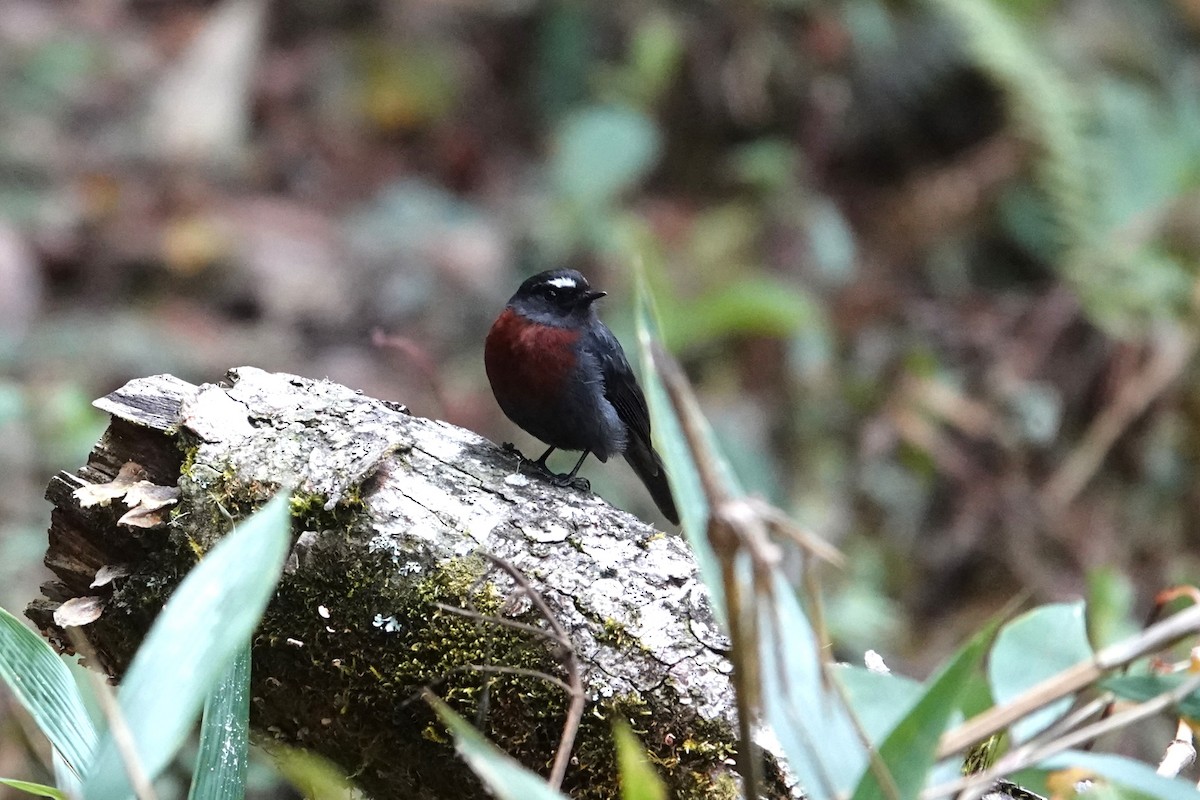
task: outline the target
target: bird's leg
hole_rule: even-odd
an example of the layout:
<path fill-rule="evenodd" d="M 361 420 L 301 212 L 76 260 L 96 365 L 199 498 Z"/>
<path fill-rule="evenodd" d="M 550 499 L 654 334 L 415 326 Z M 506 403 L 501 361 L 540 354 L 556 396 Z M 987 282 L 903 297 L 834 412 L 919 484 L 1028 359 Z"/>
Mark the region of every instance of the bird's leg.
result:
<path fill-rule="evenodd" d="M 548 457 L 557 449 L 555 446 L 550 446 L 534 463 L 548 472 L 550 471 L 547 462 Z"/>
<path fill-rule="evenodd" d="M 585 449 L 569 474 L 561 475 L 557 475 L 553 478 L 552 483 L 557 486 L 561 487 L 572 486 L 584 492 L 590 491 L 590 482 L 585 478 L 576 478 L 578 471 L 591 451 Z"/>

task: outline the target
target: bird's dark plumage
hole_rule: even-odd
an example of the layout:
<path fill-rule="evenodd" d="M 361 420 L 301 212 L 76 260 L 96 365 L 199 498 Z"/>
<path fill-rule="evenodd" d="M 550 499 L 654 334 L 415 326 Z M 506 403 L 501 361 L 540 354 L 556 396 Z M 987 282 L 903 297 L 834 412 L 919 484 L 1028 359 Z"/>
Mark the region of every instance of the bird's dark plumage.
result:
<path fill-rule="evenodd" d="M 676 524 L 679 520 L 663 465 L 652 445 L 649 414 L 644 396 L 618 340 L 596 314 L 593 303 L 605 294 L 592 290 L 585 277 L 575 270 L 554 270 L 537 275 L 522 283 L 494 324 L 485 343 L 485 367 L 497 401 L 507 416 L 523 429 L 552 447 L 538 462 L 542 464 L 553 449 L 585 451 L 569 477 L 573 477 L 589 452 L 604 462 L 612 455 L 623 455 L 645 485 L 663 515 Z"/>

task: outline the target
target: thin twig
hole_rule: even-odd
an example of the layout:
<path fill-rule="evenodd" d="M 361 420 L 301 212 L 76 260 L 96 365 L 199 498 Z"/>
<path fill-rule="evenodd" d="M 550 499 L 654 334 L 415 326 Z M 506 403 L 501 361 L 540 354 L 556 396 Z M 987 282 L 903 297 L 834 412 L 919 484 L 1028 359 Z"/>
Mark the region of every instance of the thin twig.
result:
<path fill-rule="evenodd" d="M 399 703 L 397 707 L 402 709 L 425 699 L 427 693 L 442 685 L 453 676 L 468 673 L 485 672 L 489 673 L 521 675 L 536 678 L 558 686 L 566 692 L 570 691 L 570 685 L 554 675 L 537 670 L 497 665 L 463 664 L 452 668 L 440 674 L 437 678 L 426 683 Z"/>
<path fill-rule="evenodd" d="M 756 798 L 762 781 L 759 749 L 753 738 L 753 724 L 761 709 L 759 696 L 762 679 L 756 603 L 744 604 L 736 567 L 743 548 L 750 557 L 756 586 L 765 561 L 774 549 L 766 539 L 761 519 L 745 501 L 736 501 L 709 448 L 706 424 L 678 364 L 656 345 L 651 348 L 653 366 L 661 377 L 678 418 L 708 505 L 706 537 L 720 564 L 727 624 L 732 645 L 728 656 L 733 668 L 731 678 L 737 699 L 739 744 L 737 758 L 745 797 Z"/>
<path fill-rule="evenodd" d="M 1038 745 L 1026 745 L 1005 754 L 991 769 L 933 787 L 921 795 L 922 800 L 934 800 L 957 793 L 958 800 L 976 800 L 984 794 L 997 778 L 1034 765 L 1062 752 L 1152 716 L 1177 703 L 1200 687 L 1200 675 L 1196 675 L 1170 691 L 1050 742 Z"/>
<path fill-rule="evenodd" d="M 679 365 L 656 344 L 650 347 L 652 363 L 662 380 L 678 418 L 709 508 L 706 536 L 720 564 L 727 622 L 733 645 L 729 654 L 738 706 L 739 747 L 738 764 L 746 797 L 756 797 L 761 778 L 761 756 L 753 738 L 753 723 L 762 714 L 761 691 L 763 676 L 760 605 L 773 612 L 767 623 L 774 632 L 774 668 L 784 676 L 783 629 L 778 620 L 775 578 L 781 555 L 771 536 L 786 533 L 805 553 L 839 565 L 843 557 L 835 548 L 803 531 L 778 510 L 761 500 L 736 496 L 709 444 L 710 435 L 696 400 Z M 829 700 L 844 706 L 868 755 L 871 769 L 890 800 L 898 800 L 893 781 L 839 690 L 832 689 L 820 647 L 816 655 Z M 812 760 L 822 786 L 808 788 L 830 795 L 837 793 L 819 757 Z M 745 599 L 738 569 L 748 559 L 753 596 Z M 798 723 L 797 732 L 804 738 L 808 730 Z M 804 745 L 816 753 L 815 743 L 806 740 Z M 823 628 L 818 609 L 817 628 Z"/>
<path fill-rule="evenodd" d="M 1104 712 L 1112 702 L 1114 696 L 1110 693 L 1106 692 L 1057 721 L 1029 740 L 1026 744 L 1033 744 L 1037 742 L 1046 742 L 1064 735 L 1080 726 L 1085 721 Z"/>
<path fill-rule="evenodd" d="M 430 604 L 443 611 L 478 621 L 490 623 L 533 634 L 560 643 L 560 638 L 556 632 L 519 621 L 493 615 L 487 615 L 472 609 L 467 609 L 434 601 Z"/>
<path fill-rule="evenodd" d="M 458 671 L 465 671 L 470 670 L 482 672 L 513 675 L 536 678 L 553 684 L 569 693 L 573 690 L 568 683 L 557 677 L 543 671 L 526 668 L 504 666 L 500 665 L 469 664 L 455 669 Z"/>
<path fill-rule="evenodd" d="M 749 502 L 768 525 L 772 534 L 782 534 L 805 552 L 836 567 L 844 567 L 846 557 L 834 546 L 799 525 L 779 509 L 760 498 L 750 498 Z"/>
<path fill-rule="evenodd" d="M 1135 635 L 1101 650 L 1091 660 L 1078 663 L 1035 685 L 1005 705 L 993 707 L 947 732 L 941 738 L 937 753 L 937 759 L 946 758 L 1006 728 L 1014 722 L 1063 697 L 1074 694 L 1093 683 L 1106 673 L 1123 666 L 1149 653 L 1163 648 L 1186 636 L 1200 631 L 1200 606 L 1191 606 Z"/>
<path fill-rule="evenodd" d="M 120 707 L 115 693 L 99 673 L 91 669 L 86 670 L 92 682 L 98 704 L 107 721 L 115 745 L 133 789 L 138 800 L 158 800 L 152 784 L 138 756 L 134 738 Z M 65 629 L 76 651 L 92 661 L 98 660 L 85 634 L 79 627 L 71 626 Z"/>
<path fill-rule="evenodd" d="M 494 564 L 504 570 L 523 591 L 551 627 L 561 647 L 562 657 L 568 678 L 570 703 L 548 782 L 556 789 L 562 785 L 585 706 L 585 699 L 578 657 L 570 637 L 544 599 L 519 569 L 506 560 L 492 554 L 487 554 L 487 558 Z"/>
<path fill-rule="evenodd" d="M 1180 720 L 1177 725 L 1177 731 L 1175 739 L 1169 744 L 1156 771 L 1160 775 L 1171 777 L 1177 777 L 1181 771 L 1191 765 L 1196 760 L 1196 751 L 1192 730 L 1187 721 Z"/>

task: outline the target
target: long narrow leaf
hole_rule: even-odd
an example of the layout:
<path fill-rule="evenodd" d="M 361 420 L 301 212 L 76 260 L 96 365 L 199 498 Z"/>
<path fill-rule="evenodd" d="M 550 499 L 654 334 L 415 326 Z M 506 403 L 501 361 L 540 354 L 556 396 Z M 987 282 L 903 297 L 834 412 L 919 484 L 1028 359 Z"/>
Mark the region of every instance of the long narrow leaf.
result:
<path fill-rule="evenodd" d="M 928 684 L 923 695 L 909 713 L 898 723 L 879 748 L 879 753 L 895 783 L 896 796 L 903 798 L 918 797 L 935 762 L 938 741 L 952 714 L 958 709 L 960 697 L 972 674 L 980 665 L 999 622 L 993 622 L 973 637 Z M 889 796 L 873 771 L 867 769 L 853 796 L 853 800 L 882 800 Z"/>
<path fill-rule="evenodd" d="M 73 770 L 59 750 L 55 747 L 52 751 L 52 764 L 56 787 L 68 797 L 74 799 L 82 797 L 82 777 Z"/>
<path fill-rule="evenodd" d="M 769 578 L 771 602 L 758 602 L 758 634 L 756 662 L 762 671 L 750 679 L 761 680 L 762 710 L 781 745 L 792 772 L 811 798 L 846 794 L 854 787 L 868 758 L 839 694 L 826 682 L 821 663 L 823 656 L 815 633 L 788 580 L 773 568 Z M 721 566 L 707 538 L 709 503 L 702 487 L 696 462 L 664 383 L 653 367 L 653 346 L 661 337 L 646 275 L 638 274 L 637 321 L 643 381 L 656 439 L 668 473 L 685 532 L 721 620 L 729 623 Z M 706 453 L 732 497 L 743 493 L 708 429 L 702 426 Z M 747 574 L 737 578 L 745 597 L 756 596 L 760 587 Z M 654 256 L 654 245 L 643 238 L 637 244 L 640 257 Z M 738 700 L 740 712 L 745 713 L 744 698 Z"/>
<path fill-rule="evenodd" d="M 636 325 L 640 355 L 642 385 L 646 394 L 655 446 L 662 455 L 685 535 L 696 559 L 701 575 L 713 598 L 713 605 L 721 619 L 726 619 L 720 564 L 707 539 L 708 502 L 679 420 L 675 414 L 665 387 L 653 367 L 652 346 L 662 340 L 653 299 L 643 275 L 639 274 L 636 302 Z"/>
<path fill-rule="evenodd" d="M 789 765 L 811 798 L 845 796 L 853 787 L 867 763 L 867 754 L 844 708 L 842 698 L 825 682 L 820 665 L 821 656 L 817 637 L 790 585 L 777 571 L 773 576 L 775 603 L 773 608 L 760 608 L 762 637 L 760 658 L 763 664 L 763 701 L 765 714 L 787 756 Z"/>
<path fill-rule="evenodd" d="M 438 699 L 430 697 L 428 701 L 454 736 L 457 750 L 475 774 L 499 800 L 566 800 L 565 796 L 555 790 L 542 778 L 520 764 L 488 741 L 478 730 Z"/>
<path fill-rule="evenodd" d="M 860 666 L 838 665 L 833 671 L 833 676 L 841 685 L 850 704 L 871 741 L 880 743 L 912 709 L 924 694 L 925 687 L 913 679 L 894 673 L 876 672 Z"/>
<path fill-rule="evenodd" d="M 341 769 L 320 755 L 297 747 L 290 747 L 278 742 L 267 741 L 262 744 L 277 771 L 303 798 L 318 798 L 322 800 L 363 800 L 364 795 L 359 792 Z"/>
<path fill-rule="evenodd" d="M 614 726 L 614 737 L 616 745 L 621 789 L 621 800 L 666 800 L 667 795 L 666 788 L 652 766 L 642 745 L 627 723 L 619 720 Z"/>
<path fill-rule="evenodd" d="M 88 769 L 96 744 L 97 732 L 84 706 L 75 681 L 66 665 L 47 643 L 8 612 L 0 608 L 0 676 L 75 773 L 81 775 Z"/>
<path fill-rule="evenodd" d="M 240 647 L 246 642 L 257 625 L 276 585 L 289 542 L 288 498 L 282 493 L 219 542 L 181 583 L 160 614 L 134 658 L 118 692 L 119 706 L 132 735 L 137 761 L 151 779 L 165 767 L 186 738 L 209 691 Z M 86 800 L 111 800 L 128 796 L 131 790 L 123 758 L 110 730 L 100 743 L 95 765 L 86 777 L 84 793 Z"/>
<path fill-rule="evenodd" d="M 189 800 L 224 800 L 244 797 L 248 757 L 248 724 L 250 689 L 250 647 L 247 643 L 238 652 L 205 701 L 198 758 L 194 770 Z"/>
<path fill-rule="evenodd" d="M 0 779 L 0 785 L 6 786 L 39 797 L 52 798 L 55 800 L 68 800 L 67 795 L 63 792 L 56 788 L 35 783 L 11 779 Z"/>

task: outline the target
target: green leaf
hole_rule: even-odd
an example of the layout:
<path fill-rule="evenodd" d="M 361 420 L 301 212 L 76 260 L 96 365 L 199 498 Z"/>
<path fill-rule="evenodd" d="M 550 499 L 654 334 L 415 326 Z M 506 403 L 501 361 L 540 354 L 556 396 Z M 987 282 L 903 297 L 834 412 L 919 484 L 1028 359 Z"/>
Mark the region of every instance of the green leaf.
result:
<path fill-rule="evenodd" d="M 918 797 L 934 764 L 939 739 L 951 716 L 958 708 L 962 694 L 972 675 L 982 661 L 988 644 L 995 632 L 995 624 L 990 624 L 972 638 L 927 685 L 924 694 L 908 714 L 897 725 L 879 747 L 879 753 L 896 785 L 898 797 Z M 854 793 L 854 800 L 882 800 L 889 796 L 880 786 L 876 775 L 867 768 Z"/>
<path fill-rule="evenodd" d="M 318 798 L 322 800 L 362 800 L 363 796 L 347 778 L 340 768 L 318 754 L 298 748 L 289 747 L 277 742 L 271 742 L 264 745 L 279 773 L 305 798 Z"/>
<path fill-rule="evenodd" d="M 55 785 L 69 797 L 73 800 L 82 797 L 82 778 L 73 771 L 58 749 L 54 748 L 52 752 L 52 765 Z"/>
<path fill-rule="evenodd" d="M 556 119 L 588 96 L 588 80 L 593 71 L 591 11 L 586 4 L 570 2 L 549 4 L 539 12 L 532 52 L 528 54 L 532 63 L 531 81 L 537 110 L 543 119 Z"/>
<path fill-rule="evenodd" d="M 1018 132 L 1037 147 L 1033 165 L 1036 184 L 1048 202 L 1059 242 L 1068 250 L 1086 245 L 1093 227 L 1095 210 L 1093 199 L 1097 164 L 1089 162 L 1082 132 L 1086 121 L 1080 112 L 1079 92 L 1059 66 L 1040 52 L 1033 37 L 1008 14 L 1006 4 L 987 0 L 925 0 L 925 5 L 942 14 L 959 26 L 964 48 L 972 54 L 973 60 L 1004 92 L 1008 118 Z"/>
<path fill-rule="evenodd" d="M 799 167 L 800 157 L 796 147 L 790 140 L 782 138 L 761 138 L 733 148 L 728 157 L 729 171 L 737 180 L 761 191 L 778 192 L 788 190 L 794 186 L 794 177 Z"/>
<path fill-rule="evenodd" d="M 44 640 L 5 610 L 0 609 L 0 676 L 74 772 L 81 775 L 88 769 L 96 746 L 97 732 L 84 706 L 75 681 L 66 665 Z"/>
<path fill-rule="evenodd" d="M 1117 755 L 1076 751 L 1068 751 L 1054 756 L 1039 764 L 1039 768 L 1054 771 L 1079 768 L 1101 775 L 1119 786 L 1148 795 L 1159 800 L 1198 800 L 1200 794 L 1193 783 L 1182 780 L 1158 775 L 1153 768 L 1143 763 Z"/>
<path fill-rule="evenodd" d="M 277 583 L 290 540 L 287 492 L 283 492 L 221 540 L 182 581 L 157 618 L 131 663 L 118 693 L 121 711 L 129 728 L 141 768 L 153 779 L 169 762 L 187 736 L 208 693 L 256 627 Z M 132 789 L 122 759 L 110 730 L 99 744 L 95 763 L 85 780 L 84 795 L 87 800 L 110 800 L 128 796 Z"/>
<path fill-rule="evenodd" d="M 759 658 L 763 668 L 763 710 L 787 757 L 788 763 L 801 785 L 815 797 L 824 794 L 843 796 L 852 788 L 867 763 L 867 755 L 838 694 L 827 685 L 820 664 L 822 656 L 816 635 L 789 582 L 780 572 L 773 570 L 774 604 L 762 603 L 759 608 L 761 641 Z M 807 714 L 804 709 L 821 709 L 819 714 Z"/>
<path fill-rule="evenodd" d="M 867 756 L 839 697 L 826 683 L 820 663 L 823 657 L 815 634 L 789 582 L 776 570 L 770 577 L 773 602 L 758 605 L 760 638 L 757 662 L 762 665 L 762 708 L 786 755 L 791 771 L 813 796 L 847 792 L 861 774 Z M 696 465 L 662 380 L 653 367 L 652 348 L 660 340 L 656 314 L 645 274 L 638 274 L 637 323 L 643 384 L 651 416 L 655 443 L 665 463 L 684 530 L 719 618 L 728 622 L 720 565 L 707 539 L 708 502 L 700 484 Z M 732 495 L 743 493 L 706 424 L 698 420 L 716 471 Z M 642 232 L 633 245 L 636 264 L 657 258 L 657 251 L 647 233 Z M 743 577 L 747 597 L 757 594 L 748 577 Z"/>
<path fill-rule="evenodd" d="M 455 738 L 456 749 L 472 770 L 499 800 L 566 800 L 565 796 L 552 788 L 539 776 L 523 766 L 489 742 L 479 731 L 437 698 L 430 697 L 428 701 Z"/>
<path fill-rule="evenodd" d="M 614 737 L 616 744 L 622 800 L 667 800 L 666 788 L 650 763 L 643 746 L 626 722 L 618 720 L 614 727 Z"/>
<path fill-rule="evenodd" d="M 248 643 L 239 650 L 205 700 L 201 729 L 199 754 L 194 768 L 189 800 L 219 800 L 244 797 L 248 759 L 248 723 L 250 688 L 250 647 Z"/>
<path fill-rule="evenodd" d="M 565 117 L 555 132 L 550 169 L 557 190 L 587 212 L 609 204 L 622 192 L 634 186 L 656 163 L 661 150 L 660 136 L 653 122 L 645 115 L 632 109 L 618 106 L 592 106 Z"/>
<path fill-rule="evenodd" d="M 50 798 L 57 800 L 70 800 L 65 793 L 53 787 L 35 783 L 11 779 L 0 779 L 0 785 L 7 786 L 35 796 Z"/>
<path fill-rule="evenodd" d="M 988 675 L 993 697 L 997 705 L 1007 703 L 1038 683 L 1078 663 L 1092 658 L 1093 652 L 1088 640 L 1083 602 L 1067 604 L 1056 604 L 1039 607 L 1016 618 L 1003 627 L 989 656 Z M 1068 696 L 1057 701 L 1015 723 L 1011 732 L 1015 742 L 1025 741 L 1051 724 L 1069 710 L 1073 700 Z"/>
<path fill-rule="evenodd" d="M 1177 674 L 1175 675 L 1120 675 L 1108 677 L 1100 683 L 1101 687 L 1123 698 L 1139 702 L 1145 702 L 1166 693 L 1174 691 L 1185 681 L 1191 678 L 1191 675 Z M 1200 691 L 1195 691 L 1181 700 L 1175 707 L 1180 715 L 1194 719 L 1200 719 Z"/>
<path fill-rule="evenodd" d="M 920 683 L 910 678 L 892 673 L 875 672 L 859 666 L 840 665 L 833 670 L 833 674 L 842 686 L 854 712 L 872 742 L 882 741 L 912 709 L 924 694 L 925 689 Z"/>
<path fill-rule="evenodd" d="M 652 346 L 662 340 L 657 311 L 647 280 L 646 269 L 639 269 L 635 302 L 635 320 L 639 349 L 642 385 L 646 395 L 654 443 L 664 462 L 684 533 L 693 551 L 702 577 L 712 596 L 713 606 L 719 618 L 725 620 L 721 568 L 707 539 L 708 503 L 679 420 L 675 414 L 664 384 L 653 367 Z M 645 231 L 635 230 L 631 232 L 633 254 L 636 262 L 658 258 L 658 252 Z"/>
<path fill-rule="evenodd" d="M 813 326 L 824 326 L 824 316 L 818 304 L 799 287 L 765 277 L 757 277 L 738 281 L 723 287 L 677 311 L 667 322 L 672 346 L 683 346 L 736 334 L 786 338 Z"/>
<path fill-rule="evenodd" d="M 655 9 L 649 11 L 638 23 L 633 33 L 629 46 L 628 71 L 631 89 L 636 89 L 645 102 L 652 103 L 666 90 L 677 73 L 684 54 L 684 44 L 682 32 L 669 14 L 664 11 Z"/>
<path fill-rule="evenodd" d="M 1134 619 L 1136 594 L 1132 581 L 1122 570 L 1113 565 L 1102 565 L 1087 572 L 1087 603 L 1090 638 L 1098 649 L 1137 633 L 1141 626 Z"/>

